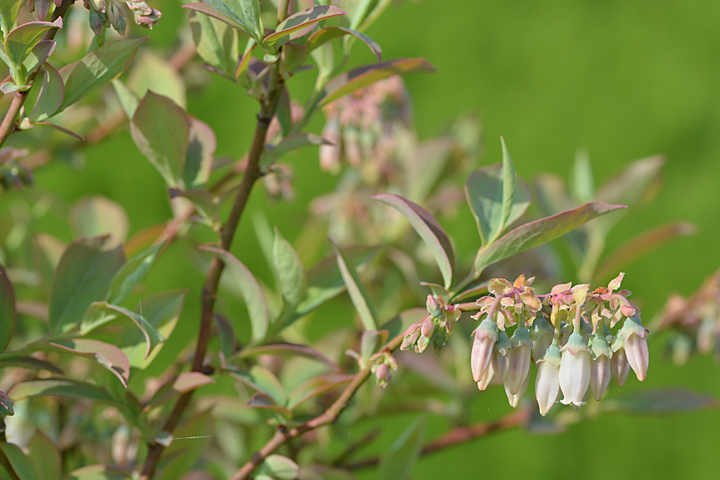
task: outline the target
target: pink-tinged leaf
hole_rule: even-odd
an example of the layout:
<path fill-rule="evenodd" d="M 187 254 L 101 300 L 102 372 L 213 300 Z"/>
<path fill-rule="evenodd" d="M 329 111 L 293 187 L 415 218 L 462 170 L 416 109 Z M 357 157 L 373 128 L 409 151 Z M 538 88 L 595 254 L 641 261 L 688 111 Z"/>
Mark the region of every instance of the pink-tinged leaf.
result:
<path fill-rule="evenodd" d="M 251 272 L 244 264 L 227 251 L 211 246 L 200 246 L 201 250 L 213 253 L 219 257 L 225 264 L 229 272 L 240 286 L 242 295 L 247 307 L 250 319 L 252 330 L 252 341 L 259 342 L 263 340 L 267 333 L 270 320 L 270 313 L 264 293 L 260 285 Z"/>
<path fill-rule="evenodd" d="M 42 83 L 39 95 L 29 116 L 31 122 L 35 122 L 42 121 L 54 115 L 58 110 L 63 101 L 65 89 L 63 81 L 59 72 L 48 63 L 43 66 Z"/>
<path fill-rule="evenodd" d="M 449 288 L 452 283 L 454 263 L 454 254 L 450 241 L 442 228 L 430 213 L 420 206 L 400 196 L 392 194 L 380 194 L 372 197 L 383 202 L 399 211 L 410 223 L 430 250 L 442 274 L 445 288 Z"/>
<path fill-rule="evenodd" d="M 410 59 L 402 59 L 360 67 L 334 78 L 327 85 L 325 91 L 325 95 L 320 102 L 320 106 L 322 106 L 366 86 L 394 75 L 401 75 L 420 72 L 434 72 L 434 68 L 424 59 L 420 58 L 414 58 Z"/>
<path fill-rule="evenodd" d="M 290 392 L 287 405 L 288 409 L 293 410 L 303 403 L 317 396 L 346 384 L 353 380 L 354 376 L 352 375 L 329 374 L 312 378 L 298 385 Z"/>
<path fill-rule="evenodd" d="M 242 75 L 244 74 L 248 67 L 252 57 L 252 53 L 254 49 L 258 44 L 254 42 L 247 48 L 245 52 L 241 58 L 236 71 L 235 75 L 235 79 L 239 80 Z"/>
<path fill-rule="evenodd" d="M 480 250 L 475 261 L 475 272 L 482 272 L 487 266 L 526 250 L 539 246 L 563 235 L 597 217 L 627 207 L 620 205 L 612 205 L 596 202 L 590 202 L 574 209 L 569 210 L 522 225 L 509 232 L 487 247 Z"/>
<path fill-rule="evenodd" d="M 53 351 L 92 358 L 99 364 L 115 375 L 126 388 L 129 379 L 130 367 L 129 361 L 125 353 L 116 346 L 96 340 L 80 338 L 72 339 L 59 339 L 49 342 L 42 341 L 39 343 L 46 343 L 48 347 L 38 347 L 45 351 Z M 36 348 L 35 344 L 31 344 L 32 349 Z"/>
<path fill-rule="evenodd" d="M 63 371 L 56 366 L 49 362 L 25 355 L 13 353 L 7 353 L 0 356 L 0 368 L 13 367 L 18 367 L 31 370 L 46 370 L 53 373 L 63 374 Z"/>
<path fill-rule="evenodd" d="M 5 40 L 5 51 L 9 59 L 16 65 L 22 64 L 36 45 L 41 41 L 49 30 L 62 27 L 62 18 L 58 18 L 55 22 L 36 21 L 32 21 L 19 26 L 10 31 Z"/>
<path fill-rule="evenodd" d="M 8 344 L 13 334 L 16 320 L 15 296 L 13 287 L 9 279 L 5 269 L 0 263 L 0 354 L 4 351 Z"/>
<path fill-rule="evenodd" d="M 17 478 L 24 480 L 44 480 L 36 464 L 16 445 L 5 442 L 0 443 L 0 448 L 11 467 Z"/>
<path fill-rule="evenodd" d="M 359 39 L 367 45 L 380 63 L 382 52 L 380 45 L 370 37 L 358 31 L 342 27 L 325 27 L 320 29 L 319 29 L 309 37 L 305 45 L 308 53 L 327 42 L 333 39 L 346 35 L 352 35 Z"/>
<path fill-rule="evenodd" d="M 12 29 L 17 19 L 20 8 L 23 3 L 21 0 L 13 0 L 9 1 L 5 0 L 0 2 L 0 29 L 2 30 L 3 36 L 7 36 Z"/>
<path fill-rule="evenodd" d="M 48 126 L 53 128 L 65 134 L 73 137 L 82 142 L 85 142 L 85 138 L 82 136 L 62 126 L 47 122 L 42 121 L 34 122 L 34 125 Z"/>
<path fill-rule="evenodd" d="M 101 387 L 82 382 L 65 379 L 42 379 L 23 382 L 15 386 L 8 394 L 14 401 L 35 396 L 54 396 L 72 398 L 93 400 L 116 406 L 120 405 L 118 401 L 103 388 Z"/>
<path fill-rule="evenodd" d="M 211 127 L 205 123 L 195 119 L 190 119 L 190 125 L 187 151 L 183 171 L 183 175 L 185 186 L 188 190 L 199 189 L 203 188 L 208 180 L 211 172 L 213 156 L 215 152 L 217 145 L 216 137 Z"/>
<path fill-rule="evenodd" d="M 291 344 L 273 344 L 243 349 L 236 358 L 240 359 L 260 355 L 295 355 L 315 360 L 325 364 L 338 373 L 340 370 L 339 366 L 319 351 L 307 346 Z"/>
<path fill-rule="evenodd" d="M 679 221 L 675 221 L 648 230 L 630 239 L 608 255 L 601 263 L 595 276 L 596 279 L 602 279 L 615 274 L 620 270 L 648 253 L 673 240 L 680 237 L 694 235 L 697 233 L 697 227 L 689 222 Z"/>
<path fill-rule="evenodd" d="M 377 327 L 375 310 L 370 298 L 363 284 L 360 280 L 356 271 L 348 262 L 343 253 L 335 243 L 331 240 L 337 259 L 338 268 L 343 278 L 346 288 L 365 330 L 376 330 Z"/>
<path fill-rule="evenodd" d="M 52 332 L 67 332 L 79 325 L 85 311 L 92 302 L 104 298 L 114 276 L 121 267 L 125 261 L 121 244 L 109 235 L 99 237 L 81 238 L 71 243 L 64 252 L 55 273 L 49 309 L 49 323 Z"/>
<path fill-rule="evenodd" d="M 242 382 L 260 392 L 270 396 L 277 405 L 285 405 L 287 400 L 287 395 L 284 388 L 281 383 L 273 373 L 266 368 L 259 365 L 254 365 L 249 370 L 241 371 L 231 372 L 232 376 L 236 377 Z"/>
<path fill-rule="evenodd" d="M 79 61 L 62 68 L 60 72 L 65 83 L 65 94 L 63 102 L 59 110 L 62 110 L 97 89 L 110 82 L 126 70 L 132 62 L 140 46 L 147 38 L 118 40 L 106 44 Z"/>
<path fill-rule="evenodd" d="M 307 27 L 323 20 L 337 16 L 347 14 L 343 10 L 331 5 L 319 5 L 304 10 L 290 16 L 278 26 L 275 32 L 267 36 L 263 40 L 263 46 L 268 47 L 276 44 L 282 39 L 297 31 Z"/>
<path fill-rule="evenodd" d="M 28 55 L 23 64 L 26 70 L 26 79 L 39 68 L 40 68 L 53 52 L 56 46 L 56 42 L 52 40 L 42 40 L 36 44 L 32 51 Z"/>
<path fill-rule="evenodd" d="M 127 472 L 104 465 L 97 464 L 82 467 L 68 473 L 62 480 L 125 480 L 131 477 Z"/>
<path fill-rule="evenodd" d="M 190 134 L 190 120 L 184 110 L 169 98 L 152 92 L 148 91 L 137 107 L 131 123 L 131 132 L 133 140 L 140 151 L 146 156 L 163 178 L 168 186 L 183 189 L 184 185 L 183 178 L 184 163 L 188 150 Z"/>
<path fill-rule="evenodd" d="M 198 2 L 199 3 L 194 3 L 183 5 L 183 7 L 197 12 L 202 13 L 217 19 L 229 25 L 234 28 L 243 32 L 248 35 L 253 36 L 249 27 L 243 23 L 231 18 L 212 7 L 204 3 Z"/>
<path fill-rule="evenodd" d="M 184 372 L 162 385 L 147 404 L 144 410 L 148 410 L 158 405 L 167 401 L 176 396 L 204 385 L 215 383 L 213 379 L 206 375 L 199 372 Z"/>
<path fill-rule="evenodd" d="M 665 389 L 645 390 L 622 394 L 604 400 L 599 405 L 602 410 L 611 412 L 658 415 L 686 412 L 703 409 L 715 409 L 720 408 L 720 401 L 715 397 L 682 389 Z"/>

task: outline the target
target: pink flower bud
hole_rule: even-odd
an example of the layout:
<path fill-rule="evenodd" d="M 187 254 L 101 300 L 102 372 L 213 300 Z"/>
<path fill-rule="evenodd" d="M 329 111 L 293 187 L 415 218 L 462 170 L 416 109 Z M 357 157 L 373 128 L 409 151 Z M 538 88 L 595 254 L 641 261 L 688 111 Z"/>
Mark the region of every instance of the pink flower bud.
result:
<path fill-rule="evenodd" d="M 435 330 L 435 324 L 432 319 L 428 318 L 422 325 L 421 328 L 421 332 L 423 336 L 427 337 L 431 337 Z"/>
<path fill-rule="evenodd" d="M 565 405 L 571 404 L 575 407 L 579 407 L 585 404 L 584 398 L 589 389 L 591 372 L 591 360 L 589 350 L 585 340 L 579 332 L 574 332 L 568 340 L 567 344 L 561 348 L 562 356 L 559 374 L 559 379 L 560 387 L 564 397 L 562 403 Z"/>
<path fill-rule="evenodd" d="M 649 361 L 649 354 L 647 342 L 647 331 L 642 325 L 637 315 L 626 319 L 620 332 L 620 336 L 624 339 L 624 347 L 628 362 L 630 366 L 636 374 L 639 381 L 644 381 L 646 377 Z"/>
<path fill-rule="evenodd" d="M 478 383 L 490 364 L 494 346 L 498 336 L 498 331 L 496 323 L 487 317 L 474 332 L 474 340 L 471 355 L 471 368 L 474 381 Z"/>
<path fill-rule="evenodd" d="M 559 371 L 561 363 L 561 352 L 557 345 L 551 345 L 546 351 L 538 362 L 537 367 L 538 371 L 536 379 L 535 388 L 536 397 L 541 415 L 545 416 L 557 401 L 560 392 L 559 377 Z"/>

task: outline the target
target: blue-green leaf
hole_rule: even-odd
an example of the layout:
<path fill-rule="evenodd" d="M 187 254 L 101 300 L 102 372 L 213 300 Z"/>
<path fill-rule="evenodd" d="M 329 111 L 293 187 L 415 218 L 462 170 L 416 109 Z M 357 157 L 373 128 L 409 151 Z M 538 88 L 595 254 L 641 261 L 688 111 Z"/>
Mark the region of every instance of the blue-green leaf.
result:
<path fill-rule="evenodd" d="M 0 447 L 17 477 L 21 480 L 44 480 L 36 464 L 17 446 L 13 444 L 5 442 L 1 442 Z"/>
<path fill-rule="evenodd" d="M 113 278 L 109 291 L 105 299 L 109 303 L 114 304 L 118 304 L 124 300 L 131 293 L 133 289 L 146 275 L 154 263 L 163 244 L 159 244 L 149 248 L 143 252 L 128 260 Z"/>
<path fill-rule="evenodd" d="M 425 417 L 419 417 L 410 425 L 404 431 L 381 457 L 380 466 L 380 480 L 407 480 L 411 473 L 420 455 L 420 452 L 424 441 L 426 420 Z"/>
<path fill-rule="evenodd" d="M 59 72 L 48 63 L 44 63 L 42 74 L 42 83 L 38 97 L 32 110 L 29 116 L 31 122 L 42 121 L 51 117 L 57 112 L 63 100 L 65 88 L 62 78 Z"/>
<path fill-rule="evenodd" d="M 42 41 L 46 33 L 50 30 L 62 27 L 62 19 L 58 18 L 54 23 L 42 21 L 32 21 L 19 26 L 9 32 L 5 40 L 5 51 L 11 62 L 17 66 L 21 65 L 39 42 Z"/>
<path fill-rule="evenodd" d="M 295 308 L 301 301 L 304 297 L 306 292 L 306 278 L 304 268 L 297 254 L 290 243 L 285 240 L 276 228 L 273 251 L 275 267 L 281 291 L 286 307 L 286 312 L 293 313 Z"/>
<path fill-rule="evenodd" d="M 342 252 L 335 243 L 331 241 L 337 257 L 337 264 L 351 299 L 360 318 L 365 330 L 376 330 L 377 327 L 373 305 L 365 288 L 358 276 L 356 271 L 349 265 Z"/>

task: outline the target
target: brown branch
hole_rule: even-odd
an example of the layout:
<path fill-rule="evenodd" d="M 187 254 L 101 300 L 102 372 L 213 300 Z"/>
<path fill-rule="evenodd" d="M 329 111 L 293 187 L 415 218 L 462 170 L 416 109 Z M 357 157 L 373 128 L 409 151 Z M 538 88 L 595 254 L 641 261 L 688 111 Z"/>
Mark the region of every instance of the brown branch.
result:
<path fill-rule="evenodd" d="M 288 429 L 284 428 L 279 428 L 267 443 L 257 452 L 253 453 L 250 460 L 239 469 L 229 480 L 244 480 L 271 454 L 283 444 L 302 435 L 307 432 L 335 422 L 339 416 L 349 404 L 353 396 L 369 377 L 371 373 L 371 366 L 367 366 L 359 370 L 351 382 L 334 402 L 323 413 L 299 426 Z M 382 350 L 392 352 L 399 348 L 404 337 L 401 333 L 388 342 Z"/>
<path fill-rule="evenodd" d="M 274 64 L 270 73 L 268 95 L 263 99 L 261 110 L 257 117 L 256 128 L 248 155 L 248 163 L 230 214 L 220 233 L 220 247 L 225 250 L 230 250 L 236 231 L 255 182 L 261 177 L 260 162 L 266 139 L 267 130 L 275 113 L 283 84 L 279 76 L 278 65 Z M 196 348 L 191 371 L 199 372 L 203 371 L 203 363 L 211 331 L 215 303 L 220 279 L 225 265 L 218 257 L 214 256 L 203 288 L 201 300 L 202 308 L 201 319 Z M 180 396 L 163 426 L 163 431 L 172 432 L 179 422 L 191 399 L 193 390 Z M 155 442 L 148 444 L 148 453 L 140 480 L 151 480 L 160 458 L 165 447 Z"/>
<path fill-rule="evenodd" d="M 524 425 L 528 422 L 531 412 L 530 408 L 526 407 L 512 412 L 508 415 L 494 421 L 477 423 L 471 426 L 455 428 L 426 444 L 422 449 L 420 455 L 424 456 L 452 446 L 470 441 L 498 431 L 504 430 Z M 341 467 L 349 470 L 355 470 L 372 467 L 378 465 L 380 461 L 380 457 L 374 457 L 349 464 L 341 465 Z"/>
<path fill-rule="evenodd" d="M 0 148 L 7 139 L 16 129 L 17 118 L 26 99 L 30 90 L 15 92 L 12 102 L 0 125 Z M 64 16 L 68 9 L 74 2 L 74 0 L 63 0 L 62 4 L 54 12 L 52 18 L 53 23 L 58 18 Z M 59 28 L 53 28 L 44 35 L 43 40 L 53 40 Z M 26 78 L 27 84 L 32 84 L 39 70 L 36 70 Z"/>

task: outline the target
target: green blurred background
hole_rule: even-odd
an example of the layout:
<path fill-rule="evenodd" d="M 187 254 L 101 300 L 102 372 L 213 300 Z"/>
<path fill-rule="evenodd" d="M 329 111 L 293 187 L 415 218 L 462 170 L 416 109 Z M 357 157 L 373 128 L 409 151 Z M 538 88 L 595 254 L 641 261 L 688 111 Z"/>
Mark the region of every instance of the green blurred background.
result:
<path fill-rule="evenodd" d="M 500 161 L 500 134 L 506 139 L 519 174 L 529 180 L 541 170 L 568 176 L 577 148 L 588 150 L 597 182 L 601 182 L 633 160 L 662 152 L 666 157 L 664 188 L 653 203 L 630 212 L 609 239 L 609 250 L 642 230 L 671 220 L 686 219 L 700 227 L 697 236 L 682 238 L 627 267 L 624 286 L 633 291 L 633 300 L 643 307 L 644 318 L 651 319 L 673 290 L 687 295 L 720 266 L 720 49 L 720 3 L 703 1 L 498 1 L 427 0 L 395 2 L 368 33 L 383 46 L 383 58 L 426 57 L 438 73 L 409 76 L 405 80 L 413 98 L 417 129 L 422 139 L 432 137 L 462 113 L 475 112 L 482 117 L 485 146 L 476 166 Z M 499 433 L 422 459 L 412 477 L 416 479 L 512 476 L 534 478 L 647 478 L 720 478 L 720 412 L 712 410 L 665 417 L 635 417 L 609 413 L 570 427 L 565 434 L 541 437 L 518 431 Z M 171 216 L 162 181 L 124 131 L 108 142 L 87 151 L 87 165 L 78 171 L 59 162 L 39 172 L 37 181 L 70 202 L 90 193 L 102 194 L 124 205 L 131 219 L 131 234 Z M 212 87 L 188 98 L 188 111 L 216 129 L 219 154 L 238 158 L 249 144 L 257 105 L 229 81 L 215 78 Z M 264 208 L 270 221 L 292 240 L 299 233 L 301 216 L 293 214 L 313 197 L 334 187 L 336 178 L 319 170 L 316 152 L 306 151 L 293 157 L 297 194 L 294 204 L 268 204 L 259 188 L 254 194 L 250 208 Z M 641 386 L 632 375 L 624 390 L 664 386 L 683 386 L 720 397 L 719 367 L 708 357 L 695 357 L 685 367 L 677 367 L 662 356 L 662 342 L 654 342 L 648 380 Z M 201 276 L 181 260 L 184 252 L 175 250 L 152 271 L 150 289 L 193 287 L 178 327 L 162 357 L 171 358 L 194 336 Z M 154 46 L 171 47 L 177 42 L 176 27 L 186 15 L 175 1 L 156 2 L 165 15 L 151 35 Z M 462 256 L 468 257 L 477 246 L 477 233 L 470 213 L 465 211 L 448 226 Z M 479 396 L 474 413 L 477 419 L 497 418 L 509 411 L 503 390 L 496 388 Z M 249 235 L 239 239 L 235 250 L 251 268 L 264 270 L 256 241 Z M 399 421 L 365 420 L 359 429 L 384 428 L 386 446 L 414 416 Z M 441 418 L 430 416 L 429 435 L 440 433 L 446 424 Z M 359 61 L 370 62 L 372 57 L 356 45 Z M 323 122 L 319 117 L 310 127 L 318 134 Z M 312 79 L 299 76 L 300 90 Z M 369 471 L 362 478 L 375 478 Z"/>

